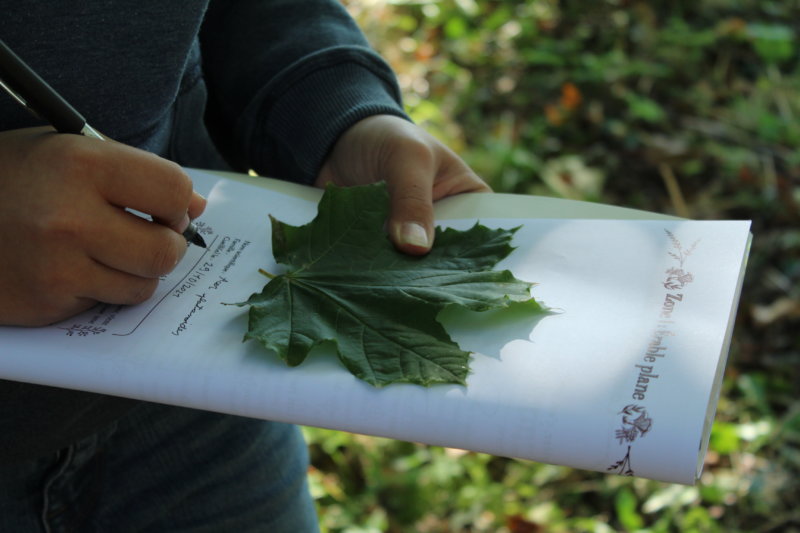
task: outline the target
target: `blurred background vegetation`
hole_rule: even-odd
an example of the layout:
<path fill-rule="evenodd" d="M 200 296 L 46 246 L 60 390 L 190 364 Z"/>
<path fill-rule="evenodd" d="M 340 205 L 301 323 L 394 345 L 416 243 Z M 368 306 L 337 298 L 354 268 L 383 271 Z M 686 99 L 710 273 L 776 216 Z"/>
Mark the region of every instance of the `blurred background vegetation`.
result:
<path fill-rule="evenodd" d="M 608 203 L 701 219 L 752 219 L 754 240 L 724 385 L 702 480 L 695 488 L 614 476 L 454 450 L 307 428 L 312 454 L 311 482 L 325 532 L 576 532 L 581 531 L 800 532 L 800 218 L 800 2 L 795 0 L 597 0 L 578 2 L 563 0 L 348 0 L 344 2 L 374 45 L 398 73 L 410 116 L 459 152 L 497 191 L 546 195 Z"/>

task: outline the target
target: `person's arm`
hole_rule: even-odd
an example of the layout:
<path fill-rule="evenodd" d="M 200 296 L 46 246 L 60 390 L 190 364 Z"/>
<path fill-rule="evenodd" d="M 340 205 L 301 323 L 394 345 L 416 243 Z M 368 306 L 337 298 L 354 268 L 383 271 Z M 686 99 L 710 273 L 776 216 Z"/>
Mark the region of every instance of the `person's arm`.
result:
<path fill-rule="evenodd" d="M 394 74 L 385 62 L 371 49 L 360 31 L 337 0 L 226 0 L 211 2 L 200 34 L 204 71 L 209 92 L 209 113 L 212 135 L 232 164 L 240 171 L 254 169 L 260 174 L 308 183 L 314 182 L 326 156 L 341 133 L 363 118 L 380 113 L 405 117 Z"/>
<path fill-rule="evenodd" d="M 0 132 L 0 241 L 4 245 L 0 258 L 0 324 L 37 326 L 59 321 L 90 307 L 99 301 L 118 304 L 135 304 L 147 299 L 155 289 L 160 276 L 171 271 L 186 251 L 186 243 L 181 233 L 192 219 L 202 212 L 206 201 L 192 193 L 192 182 L 178 166 L 152 154 L 113 142 L 54 132 L 50 127 Z M 123 205 L 154 216 L 160 223 L 152 223 L 125 211 Z"/>
<path fill-rule="evenodd" d="M 213 2 L 200 36 L 217 140 L 241 171 L 252 168 L 262 174 L 322 185 L 331 182 L 341 185 L 353 185 L 385 180 L 390 192 L 391 214 L 388 226 L 391 239 L 400 250 L 413 254 L 426 254 L 433 242 L 433 201 L 453 194 L 491 190 L 453 151 L 409 121 L 403 111 L 394 73 L 371 48 L 342 6 L 336 0 L 263 0 L 235 1 Z"/>

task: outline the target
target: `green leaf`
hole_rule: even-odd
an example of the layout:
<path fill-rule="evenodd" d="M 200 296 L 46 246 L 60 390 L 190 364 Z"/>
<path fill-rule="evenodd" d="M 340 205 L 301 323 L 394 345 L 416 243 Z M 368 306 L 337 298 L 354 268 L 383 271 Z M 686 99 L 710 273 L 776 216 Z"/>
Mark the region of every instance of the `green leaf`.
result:
<path fill-rule="evenodd" d="M 445 35 L 450 39 L 456 39 L 463 38 L 468 32 L 469 28 L 466 20 L 462 18 L 453 16 L 447 21 L 444 26 Z"/>
<path fill-rule="evenodd" d="M 615 506 L 618 518 L 621 524 L 629 531 L 634 531 L 643 527 L 644 521 L 637 510 L 638 504 L 636 497 L 630 489 L 624 488 L 617 493 L 615 500 Z"/>
<path fill-rule="evenodd" d="M 659 103 L 649 98 L 632 93 L 628 93 L 625 97 L 628 103 L 630 115 L 634 118 L 643 120 L 652 123 L 661 123 L 666 117 L 666 113 Z"/>
<path fill-rule="evenodd" d="M 316 219 L 303 226 L 291 226 L 271 217 L 273 252 L 276 261 L 288 268 L 284 274 L 273 277 L 260 293 L 253 294 L 243 305 L 251 306 L 246 339 L 254 339 L 275 352 L 291 366 L 300 365 L 314 346 L 332 340 L 342 362 L 355 376 L 377 387 L 398 381 L 427 385 L 437 383 L 465 384 L 470 356 L 453 342 L 436 317 L 446 306 L 457 305 L 475 311 L 504 308 L 514 302 L 531 301 L 529 290 L 532 284 L 515 279 L 509 271 L 489 270 L 513 250 L 509 242 L 516 229 L 490 229 L 478 224 L 466 231 L 436 229 L 435 247 L 426 256 L 415 257 L 397 252 L 382 229 L 388 213 L 388 194 L 383 183 L 359 187 L 342 188 L 329 186 L 320 202 Z M 544 311 L 536 304 L 538 315 Z"/>
<path fill-rule="evenodd" d="M 725 455 L 730 454 L 738 450 L 740 445 L 739 427 L 735 424 L 722 422 L 718 422 L 712 427 L 711 436 L 711 448 L 718 453 Z"/>
<path fill-rule="evenodd" d="M 747 27 L 747 33 L 752 39 L 757 53 L 768 62 L 774 63 L 790 59 L 794 54 L 794 34 L 791 27 L 783 25 L 761 24 L 749 24 Z"/>

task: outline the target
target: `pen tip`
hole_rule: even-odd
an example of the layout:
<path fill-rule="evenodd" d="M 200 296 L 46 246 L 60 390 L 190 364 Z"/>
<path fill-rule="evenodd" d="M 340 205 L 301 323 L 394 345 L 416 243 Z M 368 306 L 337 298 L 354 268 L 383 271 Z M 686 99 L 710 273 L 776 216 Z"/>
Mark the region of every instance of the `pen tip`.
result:
<path fill-rule="evenodd" d="M 207 246 L 203 238 L 194 225 L 195 224 L 190 224 L 183 233 L 183 235 L 187 242 L 206 249 Z"/>
<path fill-rule="evenodd" d="M 191 240 L 191 243 L 203 248 L 206 248 L 207 246 L 204 239 L 203 238 L 199 233 L 195 233 Z"/>

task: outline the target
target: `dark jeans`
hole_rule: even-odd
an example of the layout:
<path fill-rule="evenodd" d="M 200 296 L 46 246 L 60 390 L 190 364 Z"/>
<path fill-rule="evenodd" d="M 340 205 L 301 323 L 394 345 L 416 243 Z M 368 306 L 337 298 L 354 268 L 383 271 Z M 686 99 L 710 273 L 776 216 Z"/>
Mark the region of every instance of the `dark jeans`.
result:
<path fill-rule="evenodd" d="M 306 481 L 308 457 L 301 433 L 295 426 L 148 403 L 144 403 L 115 424 L 49 457 L 0 467 L 0 531 L 17 533 L 38 532 L 271 532 L 318 532 L 317 519 Z"/>

